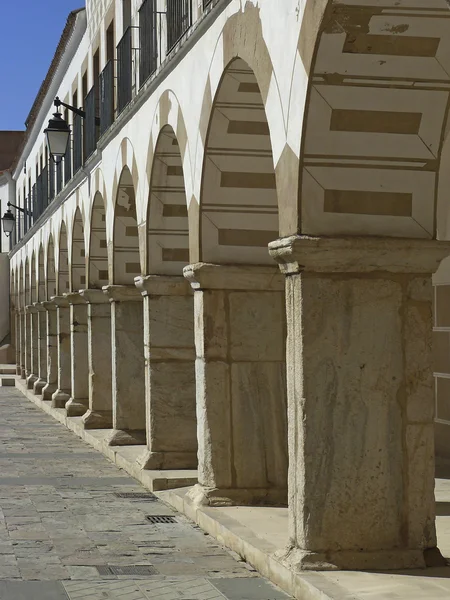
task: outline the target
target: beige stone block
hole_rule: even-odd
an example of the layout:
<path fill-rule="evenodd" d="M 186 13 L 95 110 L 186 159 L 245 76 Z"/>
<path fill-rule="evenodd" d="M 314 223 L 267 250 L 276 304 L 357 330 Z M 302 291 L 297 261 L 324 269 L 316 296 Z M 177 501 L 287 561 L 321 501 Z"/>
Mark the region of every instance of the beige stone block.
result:
<path fill-rule="evenodd" d="M 268 488 L 272 487 L 287 488 L 287 469 L 288 465 L 287 446 L 287 414 L 285 380 L 285 364 L 281 362 L 254 362 L 246 363 L 242 362 L 231 365 L 233 445 L 234 469 L 236 476 L 235 486 L 241 488 Z"/>
<path fill-rule="evenodd" d="M 435 288 L 435 321 L 436 327 L 450 327 L 450 285 L 437 285 Z"/>
<path fill-rule="evenodd" d="M 194 294 L 194 320 L 195 344 L 197 356 L 212 359 L 227 360 L 228 348 L 229 330 L 227 321 L 228 317 L 226 305 L 226 293 L 219 290 L 212 291 L 199 291 Z"/>
<path fill-rule="evenodd" d="M 194 344 L 194 329 L 193 325 L 194 303 L 194 297 L 190 295 L 188 296 L 166 296 L 144 297 L 144 305 L 148 304 L 146 310 L 149 311 L 149 325 L 150 343 L 151 347 L 163 347 L 180 348 L 187 347 L 192 348 Z"/>
<path fill-rule="evenodd" d="M 197 416 L 199 475 L 199 483 L 208 487 L 228 488 L 232 487 L 232 468 L 231 464 L 232 448 L 230 370 L 229 365 L 221 361 L 210 361 L 206 362 L 197 357 L 195 365 L 197 388 L 196 398 L 197 404 Z"/>
<path fill-rule="evenodd" d="M 433 340 L 434 372 L 437 373 L 446 373 L 450 374 L 450 332 L 446 331 L 433 331 Z"/>
<path fill-rule="evenodd" d="M 285 315 L 284 292 L 230 292 L 228 298 L 229 304 L 230 354 L 232 361 L 283 361 L 285 356 Z"/>
<path fill-rule="evenodd" d="M 440 377 L 436 377 L 436 415 L 437 419 L 442 420 L 449 421 L 449 427 L 450 425 L 450 378 Z M 449 448 L 449 454 L 450 452 L 450 436 L 447 444 Z M 450 427 L 449 432 L 450 434 Z"/>
<path fill-rule="evenodd" d="M 435 422 L 434 426 L 435 442 L 435 451 L 436 457 L 447 459 L 450 459 L 450 424 Z"/>

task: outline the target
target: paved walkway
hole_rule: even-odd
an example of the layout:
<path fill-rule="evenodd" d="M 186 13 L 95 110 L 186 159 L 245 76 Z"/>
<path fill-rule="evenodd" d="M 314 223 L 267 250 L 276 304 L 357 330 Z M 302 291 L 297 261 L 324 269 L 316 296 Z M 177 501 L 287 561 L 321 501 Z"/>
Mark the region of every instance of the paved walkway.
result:
<path fill-rule="evenodd" d="M 289 597 L 260 576 L 245 563 L 241 562 L 212 538 L 161 502 L 133 479 L 31 403 L 16 388 L 0 387 L 0 600 L 103 600 L 107 599 L 138 600 L 281 600 Z"/>

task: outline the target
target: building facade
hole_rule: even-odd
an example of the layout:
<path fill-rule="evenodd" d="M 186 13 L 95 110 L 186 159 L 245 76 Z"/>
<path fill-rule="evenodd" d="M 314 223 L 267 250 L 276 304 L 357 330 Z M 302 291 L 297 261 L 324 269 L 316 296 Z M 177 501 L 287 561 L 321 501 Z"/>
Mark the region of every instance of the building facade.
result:
<path fill-rule="evenodd" d="M 437 556 L 434 499 L 435 411 L 439 453 L 448 454 L 450 356 L 448 180 L 448 116 L 450 81 L 450 12 L 444 0 L 320 0 L 87 0 L 86 9 L 71 13 L 48 74 L 28 118 L 25 142 L 13 172 L 18 210 L 11 260 L 11 286 L 18 372 L 34 392 L 69 416 L 82 416 L 85 429 L 107 429 L 109 446 L 143 446 L 136 462 L 142 470 L 198 469 L 198 482 L 188 493 L 193 506 L 231 504 L 289 506 L 289 547 L 280 550 L 279 560 L 293 569 L 423 567 Z M 73 135 L 64 160 L 56 164 L 47 153 L 43 134 L 57 96 L 66 104 L 84 108 L 85 119 L 64 108 Z M 432 327 L 437 338 L 435 368 L 432 355 Z"/>

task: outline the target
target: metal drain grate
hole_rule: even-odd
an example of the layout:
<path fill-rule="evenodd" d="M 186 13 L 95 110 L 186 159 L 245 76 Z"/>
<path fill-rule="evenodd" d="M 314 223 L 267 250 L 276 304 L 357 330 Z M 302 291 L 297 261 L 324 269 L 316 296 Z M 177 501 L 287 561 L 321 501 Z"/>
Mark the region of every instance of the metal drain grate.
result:
<path fill-rule="evenodd" d="M 147 515 L 146 518 L 150 523 L 157 524 L 161 524 L 176 523 L 176 519 L 172 516 L 166 515 Z"/>
<path fill-rule="evenodd" d="M 156 501 L 157 497 L 153 494 L 149 493 L 145 493 L 125 492 L 118 492 L 114 493 L 114 495 L 119 498 L 134 499 L 138 500 L 139 499 L 149 501 Z"/>
<path fill-rule="evenodd" d="M 97 565 L 96 568 L 100 576 L 110 576 L 114 575 L 119 576 L 125 576 L 129 575 L 146 577 L 158 574 L 157 569 L 151 565 L 129 565 L 121 566 L 101 565 Z"/>

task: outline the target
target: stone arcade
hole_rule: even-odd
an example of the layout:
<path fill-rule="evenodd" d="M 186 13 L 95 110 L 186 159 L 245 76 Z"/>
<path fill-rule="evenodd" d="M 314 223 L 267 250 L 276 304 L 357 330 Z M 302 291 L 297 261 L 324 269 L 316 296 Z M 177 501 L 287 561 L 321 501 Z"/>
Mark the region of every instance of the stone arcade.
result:
<path fill-rule="evenodd" d="M 435 525 L 434 489 L 435 435 L 440 456 L 450 455 L 448 382 L 450 375 L 448 288 L 450 281 L 449 163 L 450 13 L 446 0 L 245 0 L 194 1 L 188 26 L 172 46 L 164 14 L 154 71 L 146 75 L 144 14 L 152 3 L 88 0 L 86 9 L 71 14 L 53 62 L 30 115 L 26 138 L 15 172 L 17 203 L 25 208 L 31 195 L 44 201 L 26 232 L 18 227 L 11 256 L 11 298 L 18 374 L 48 403 L 82 420 L 85 430 L 105 429 L 109 447 L 140 446 L 135 468 L 146 470 L 198 469 L 198 481 L 186 495 L 192 506 L 229 504 L 289 507 L 289 545 L 279 549 L 278 560 L 292 569 L 393 569 L 420 567 L 439 561 Z M 89 124 L 64 113 L 72 124 L 74 139 L 61 167 L 47 157 L 42 134 L 56 95 L 87 110 L 94 94 L 101 117 L 106 119 L 106 76 L 115 56 L 114 39 L 118 40 L 116 110 L 107 128 L 102 121 L 89 154 Z M 132 56 L 128 103 L 123 104 L 123 41 L 127 35 L 142 54 Z M 433 325 L 436 330 L 437 363 L 431 359 Z M 438 299 L 434 324 L 431 316 L 435 291 Z"/>

